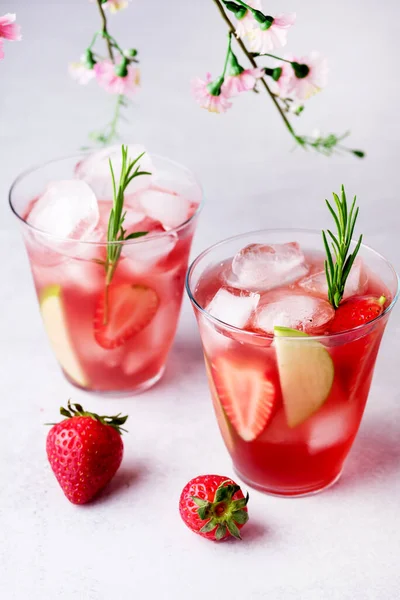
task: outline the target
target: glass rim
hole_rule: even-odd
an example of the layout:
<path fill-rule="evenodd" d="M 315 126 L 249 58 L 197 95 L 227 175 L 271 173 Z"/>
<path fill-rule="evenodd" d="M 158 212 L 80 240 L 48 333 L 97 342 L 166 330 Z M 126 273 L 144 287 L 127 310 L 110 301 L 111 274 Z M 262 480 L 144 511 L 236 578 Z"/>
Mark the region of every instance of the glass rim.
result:
<path fill-rule="evenodd" d="M 256 339 L 269 341 L 274 338 L 273 334 L 253 332 L 233 326 L 213 316 L 203 307 L 199 303 L 195 298 L 190 285 L 190 278 L 194 269 L 204 257 L 212 251 L 221 246 L 247 236 L 255 236 L 262 233 L 275 233 L 292 232 L 322 235 L 320 230 L 301 228 L 268 228 L 264 229 L 255 230 L 229 237 L 214 244 L 207 248 L 194 259 L 188 268 L 185 280 L 185 288 L 191 302 L 196 308 L 202 314 L 214 324 L 236 334 L 244 335 L 250 339 Z M 396 283 L 396 291 L 389 306 L 385 308 L 382 313 L 370 321 L 354 328 L 336 333 L 331 333 L 324 335 L 308 335 L 304 337 L 290 335 L 280 336 L 286 339 L 302 343 L 312 340 L 317 341 L 321 341 L 329 339 L 336 339 L 354 333 L 359 333 L 380 321 L 385 316 L 390 313 L 397 301 L 400 293 L 399 285 L 400 281 L 399 277 L 391 262 L 389 261 L 378 252 L 369 246 L 362 243 L 361 248 L 367 250 L 386 263 L 392 272 Z M 351 241 L 356 244 L 357 240 L 352 239 Z"/>
<path fill-rule="evenodd" d="M 84 240 L 59 236 L 53 234 L 36 227 L 30 223 L 20 215 L 13 204 L 13 194 L 17 185 L 28 176 L 42 168 L 55 163 L 75 158 L 87 156 L 94 152 L 86 151 L 82 151 L 52 159 L 44 162 L 38 163 L 22 171 L 14 180 L 8 192 L 8 201 L 12 212 L 22 225 L 32 231 L 52 240 L 62 243 L 76 243 L 102 247 L 106 246 L 123 245 L 131 245 L 144 243 L 152 240 L 164 238 L 176 234 L 190 224 L 200 213 L 204 205 L 204 191 L 202 186 L 196 175 L 188 168 L 180 163 L 162 155 L 154 154 L 149 155 L 153 158 L 161 159 L 191 174 L 201 193 L 201 199 L 194 213 L 185 221 L 176 227 L 172 228 L 167 231 L 157 232 L 133 239 L 122 241 L 104 241 Z"/>

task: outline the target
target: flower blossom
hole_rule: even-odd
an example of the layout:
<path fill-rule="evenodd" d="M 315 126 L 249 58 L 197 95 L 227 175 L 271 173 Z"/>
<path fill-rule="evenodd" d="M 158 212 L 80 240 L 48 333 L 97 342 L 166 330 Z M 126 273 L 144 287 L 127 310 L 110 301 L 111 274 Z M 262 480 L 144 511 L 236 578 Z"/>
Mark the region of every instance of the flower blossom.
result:
<path fill-rule="evenodd" d="M 280 14 L 273 18 L 272 22 L 268 28 L 263 28 L 263 23 L 257 23 L 257 27 L 250 30 L 246 35 L 249 41 L 251 51 L 261 54 L 270 52 L 274 49 L 284 47 L 287 42 L 287 33 L 289 28 L 294 24 L 296 17 L 296 13 L 290 13 L 288 14 Z"/>
<path fill-rule="evenodd" d="M 222 88 L 226 93 L 230 97 L 238 94 L 242 92 L 251 90 L 255 87 L 257 80 L 263 77 L 265 73 L 263 68 L 253 68 L 251 69 L 247 69 L 235 75 L 230 75 L 226 78 Z"/>
<path fill-rule="evenodd" d="M 210 112 L 219 113 L 225 112 L 233 105 L 229 100 L 230 95 L 219 80 L 215 82 L 213 81 L 210 73 L 207 73 L 205 81 L 199 77 L 195 78 L 192 82 L 192 92 L 196 100 L 201 107 L 206 109 Z"/>
<path fill-rule="evenodd" d="M 104 8 L 108 9 L 111 13 L 115 13 L 123 9 L 127 8 L 130 0 L 108 0 L 107 2 L 103 3 L 102 4 L 102 8 Z M 90 2 L 94 2 L 97 0 L 90 0 Z"/>
<path fill-rule="evenodd" d="M 108 9 L 109 9 L 111 13 L 115 13 L 128 7 L 128 0 L 109 0 L 103 5 Z"/>
<path fill-rule="evenodd" d="M 68 70 L 71 77 L 80 84 L 85 85 L 95 77 L 95 73 L 94 69 L 90 69 L 81 61 L 77 62 L 73 62 L 69 63 Z"/>
<path fill-rule="evenodd" d="M 126 65 L 126 75 L 120 75 L 117 73 L 118 65 L 114 65 L 110 60 L 104 60 L 93 65 L 96 78 L 100 86 L 110 93 L 121 95 L 131 95 L 136 92 L 140 82 L 140 73 L 139 69 L 131 65 Z"/>
<path fill-rule="evenodd" d="M 10 41 L 17 41 L 21 40 L 21 35 L 20 26 L 15 23 L 16 18 L 15 14 L 8 13 L 0 17 L 0 59 L 4 58 L 3 43 L 3 39 L 6 39 Z"/>
<path fill-rule="evenodd" d="M 328 72 L 327 59 L 323 57 L 317 52 L 313 52 L 307 57 L 296 58 L 294 57 L 284 57 L 299 66 L 295 67 L 288 63 L 284 63 L 282 67 L 282 73 L 277 83 L 279 96 L 288 96 L 302 100 L 306 100 L 326 86 Z"/>
<path fill-rule="evenodd" d="M 252 15 L 251 11 L 247 10 L 246 14 L 242 18 L 237 20 L 236 27 L 236 31 L 235 31 L 237 38 L 243 38 L 257 26 L 257 23 Z M 253 8 L 260 10 L 261 6 L 261 0 L 250 0 L 246 3 Z"/>

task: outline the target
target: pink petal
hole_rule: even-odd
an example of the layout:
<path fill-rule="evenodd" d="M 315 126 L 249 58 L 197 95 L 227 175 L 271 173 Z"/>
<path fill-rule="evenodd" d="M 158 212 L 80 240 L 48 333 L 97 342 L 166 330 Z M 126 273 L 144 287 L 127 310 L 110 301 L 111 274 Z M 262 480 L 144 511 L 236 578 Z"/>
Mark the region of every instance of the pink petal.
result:
<path fill-rule="evenodd" d="M 3 43 L 2 39 L 0 39 L 0 60 L 4 58 Z"/>
<path fill-rule="evenodd" d="M 273 25 L 274 25 L 281 28 L 288 28 L 292 26 L 295 22 L 296 20 L 296 13 L 288 13 L 286 14 L 282 13 L 277 15 L 274 19 Z"/>
<path fill-rule="evenodd" d="M 273 45 L 273 48 L 280 48 L 284 47 L 287 43 L 287 31 L 286 29 L 282 29 L 274 26 L 276 24 L 273 24 L 269 30 L 272 41 Z"/>
<path fill-rule="evenodd" d="M 13 41 L 19 41 L 21 38 L 21 33 L 19 24 L 14 23 L 16 18 L 15 14 L 8 13 L 0 18 L 0 37 Z"/>

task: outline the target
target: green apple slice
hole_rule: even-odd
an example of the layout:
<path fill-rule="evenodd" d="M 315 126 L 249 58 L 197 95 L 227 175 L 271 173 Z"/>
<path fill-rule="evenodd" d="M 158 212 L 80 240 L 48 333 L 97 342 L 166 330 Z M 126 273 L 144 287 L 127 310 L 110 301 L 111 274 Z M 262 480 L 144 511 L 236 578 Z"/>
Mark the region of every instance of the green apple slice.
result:
<path fill-rule="evenodd" d="M 88 380 L 78 360 L 70 339 L 65 318 L 65 313 L 63 305 L 61 285 L 52 285 L 45 288 L 40 295 L 39 299 L 40 307 L 45 328 L 53 350 L 55 355 L 66 374 L 81 387 L 88 387 Z"/>
<path fill-rule="evenodd" d="M 293 329 L 282 327 L 275 327 L 274 331 L 279 373 L 284 405 L 288 426 L 292 428 L 301 424 L 322 407 L 329 395 L 332 387 L 334 376 L 334 367 L 332 359 L 326 348 L 320 343 L 311 338 L 307 341 L 293 339 L 309 337 L 307 334 Z"/>

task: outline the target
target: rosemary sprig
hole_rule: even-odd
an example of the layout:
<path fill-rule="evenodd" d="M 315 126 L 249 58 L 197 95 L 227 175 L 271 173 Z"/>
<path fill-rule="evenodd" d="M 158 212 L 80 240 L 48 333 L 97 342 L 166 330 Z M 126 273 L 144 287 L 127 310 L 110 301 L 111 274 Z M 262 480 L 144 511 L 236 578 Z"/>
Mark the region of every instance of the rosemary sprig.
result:
<path fill-rule="evenodd" d="M 118 186 L 117 188 L 115 174 L 111 159 L 109 162 L 113 187 L 113 205 L 110 214 L 107 233 L 107 253 L 104 265 L 106 273 L 106 289 L 104 319 L 104 325 L 108 320 L 108 288 L 111 282 L 117 266 L 122 250 L 122 242 L 147 235 L 148 232 L 136 232 L 126 235 L 126 231 L 123 226 L 126 214 L 124 210 L 124 193 L 131 181 L 136 177 L 144 175 L 151 175 L 151 173 L 146 171 L 141 171 L 139 162 L 145 153 L 144 152 L 131 161 L 128 155 L 128 147 L 123 144 L 121 148 L 122 158 L 121 172 Z"/>
<path fill-rule="evenodd" d="M 363 235 L 361 235 L 352 253 L 349 253 L 351 243 L 359 210 L 356 206 L 356 196 L 354 198 L 349 211 L 344 186 L 342 185 L 340 198 L 333 192 L 333 196 L 337 211 L 336 212 L 327 199 L 326 203 L 335 222 L 337 230 L 336 237 L 329 229 L 327 232 L 331 242 L 332 254 L 325 231 L 322 232 L 322 235 L 327 257 L 325 261 L 325 270 L 328 287 L 328 298 L 333 307 L 336 309 L 341 301 L 344 293 L 345 284 L 361 244 Z"/>

